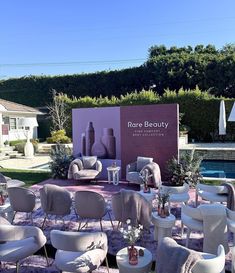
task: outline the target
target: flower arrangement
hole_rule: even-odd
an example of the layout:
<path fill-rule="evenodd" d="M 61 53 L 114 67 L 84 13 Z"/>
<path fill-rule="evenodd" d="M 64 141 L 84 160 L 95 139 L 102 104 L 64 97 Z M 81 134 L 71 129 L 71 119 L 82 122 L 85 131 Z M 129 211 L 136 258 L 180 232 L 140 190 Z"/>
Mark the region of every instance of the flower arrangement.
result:
<path fill-rule="evenodd" d="M 143 192 L 150 192 L 150 188 L 148 186 L 148 182 L 150 177 L 151 179 L 152 175 L 149 175 L 149 171 L 146 169 L 143 170 L 142 169 L 139 175 L 142 181 L 141 187 L 143 188 Z"/>
<path fill-rule="evenodd" d="M 128 243 L 130 245 L 134 245 L 136 241 L 140 238 L 141 233 L 143 229 L 143 227 L 142 225 L 134 226 L 131 225 L 131 221 L 129 218 L 126 222 L 127 225 L 126 228 L 120 228 L 120 232 L 122 233 L 123 237 Z"/>
<path fill-rule="evenodd" d="M 170 181 L 172 185 L 179 186 L 183 185 L 185 182 L 192 186 L 194 186 L 203 179 L 202 175 L 200 173 L 200 165 L 203 158 L 193 151 L 188 151 L 182 154 L 179 160 L 177 160 L 174 156 L 169 162 L 168 160 L 167 168 L 169 172 L 170 177 Z"/>
<path fill-rule="evenodd" d="M 161 187 L 157 195 L 158 207 L 158 213 L 160 217 L 164 217 L 169 216 L 169 210 L 167 206 L 166 208 L 166 204 L 169 200 L 169 198 L 170 196 L 168 191 L 162 191 Z"/>
<path fill-rule="evenodd" d="M 166 206 L 165 205 L 169 200 L 169 198 L 170 196 L 168 191 L 166 192 L 161 191 L 161 187 L 157 195 L 158 203 L 162 205 L 162 206 Z"/>

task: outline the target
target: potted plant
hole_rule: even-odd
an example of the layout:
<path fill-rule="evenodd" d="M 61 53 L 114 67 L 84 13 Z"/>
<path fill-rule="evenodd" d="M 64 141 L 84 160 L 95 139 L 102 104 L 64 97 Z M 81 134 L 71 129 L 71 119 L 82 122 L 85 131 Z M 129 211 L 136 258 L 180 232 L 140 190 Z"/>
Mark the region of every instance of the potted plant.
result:
<path fill-rule="evenodd" d="M 9 145 L 9 141 L 7 139 L 4 143 L 4 144 L 7 148 Z"/>
<path fill-rule="evenodd" d="M 196 184 L 201 181 L 203 177 L 200 173 L 200 165 L 203 158 L 203 157 L 200 156 L 193 150 L 189 151 L 187 151 L 181 154 L 180 159 L 178 160 L 174 157 L 170 160 L 169 160 L 167 164 L 167 168 L 169 175 L 169 185 L 172 186 L 183 186 L 184 183 L 186 183 L 193 187 L 195 187 Z"/>

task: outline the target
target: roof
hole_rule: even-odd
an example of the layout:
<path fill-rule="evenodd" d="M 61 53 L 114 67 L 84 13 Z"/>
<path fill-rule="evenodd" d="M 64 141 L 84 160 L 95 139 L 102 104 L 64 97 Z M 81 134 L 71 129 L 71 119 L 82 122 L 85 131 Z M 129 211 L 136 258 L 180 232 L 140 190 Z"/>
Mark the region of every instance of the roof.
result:
<path fill-rule="evenodd" d="M 0 99 L 0 106 L 3 106 L 4 110 L 8 111 L 9 112 L 22 112 L 26 113 L 26 112 L 30 113 L 41 114 L 41 112 L 36 109 L 35 108 L 13 102 L 2 99 Z"/>

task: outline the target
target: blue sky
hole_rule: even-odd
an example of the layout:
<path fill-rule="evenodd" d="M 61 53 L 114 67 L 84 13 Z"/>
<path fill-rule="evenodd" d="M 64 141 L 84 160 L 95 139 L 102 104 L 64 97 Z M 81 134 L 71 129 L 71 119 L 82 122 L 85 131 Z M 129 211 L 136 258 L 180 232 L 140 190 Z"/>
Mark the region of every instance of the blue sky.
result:
<path fill-rule="evenodd" d="M 106 0 L 20 0 L 0 1 L 0 79 L 30 75 L 58 75 L 118 69 L 140 65 L 147 59 L 149 47 L 153 45 L 182 46 L 201 44 L 214 44 L 218 49 L 228 43 L 235 43 L 235 0 L 179 0 L 164 0 L 120 0 L 116 1 Z"/>

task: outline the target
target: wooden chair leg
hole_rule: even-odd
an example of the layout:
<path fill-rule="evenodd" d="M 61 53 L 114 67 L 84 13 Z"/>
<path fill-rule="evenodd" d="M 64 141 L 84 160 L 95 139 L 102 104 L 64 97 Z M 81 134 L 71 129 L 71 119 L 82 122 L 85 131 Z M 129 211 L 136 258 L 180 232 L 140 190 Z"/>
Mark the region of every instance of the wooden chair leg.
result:
<path fill-rule="evenodd" d="M 16 264 L 16 273 L 19 273 L 19 261 L 17 261 Z"/>
<path fill-rule="evenodd" d="M 181 239 L 183 237 L 184 231 L 184 225 L 181 219 Z"/>
<path fill-rule="evenodd" d="M 197 208 L 198 204 L 198 194 L 196 189 L 195 198 L 195 205 Z"/>
<path fill-rule="evenodd" d="M 113 229 L 114 231 L 114 227 L 111 216 L 109 211 L 107 211 L 109 218 Z"/>
<path fill-rule="evenodd" d="M 47 217 L 47 215 L 45 215 L 41 229 L 42 229 L 43 231 L 44 227 Z"/>
<path fill-rule="evenodd" d="M 102 221 L 102 217 L 100 220 L 100 224 L 101 230 L 103 233 Z"/>
<path fill-rule="evenodd" d="M 187 232 L 186 245 L 187 249 L 189 245 L 189 240 L 191 232 L 191 231 L 188 227 Z"/>
<path fill-rule="evenodd" d="M 47 264 L 48 268 L 50 264 L 49 265 L 49 261 L 46 247 L 45 245 L 43 246 L 46 260 Z"/>
<path fill-rule="evenodd" d="M 107 271 L 109 273 L 109 266 L 107 256 L 106 257 L 105 259 Z"/>
<path fill-rule="evenodd" d="M 34 225 L 33 218 L 33 214 L 32 216 L 33 212 L 31 212 L 30 215 L 32 225 Z"/>

